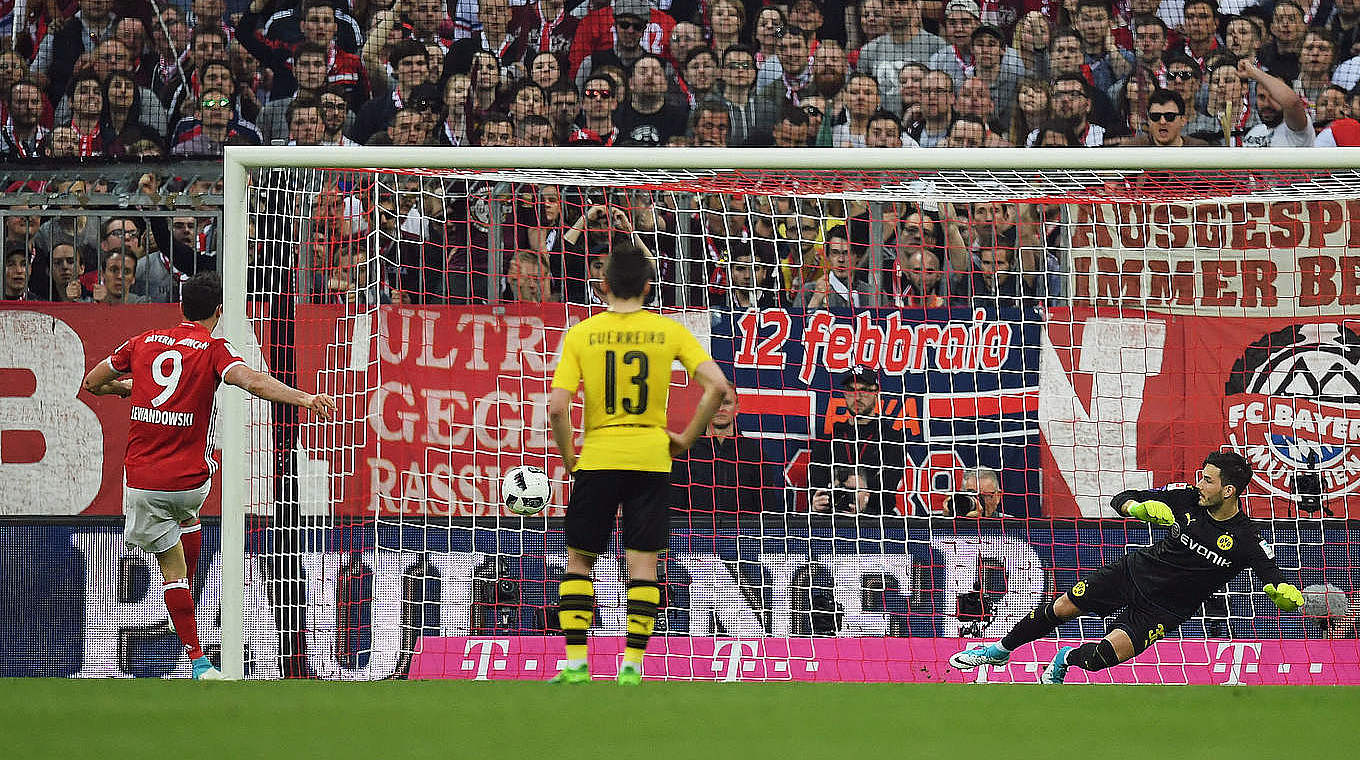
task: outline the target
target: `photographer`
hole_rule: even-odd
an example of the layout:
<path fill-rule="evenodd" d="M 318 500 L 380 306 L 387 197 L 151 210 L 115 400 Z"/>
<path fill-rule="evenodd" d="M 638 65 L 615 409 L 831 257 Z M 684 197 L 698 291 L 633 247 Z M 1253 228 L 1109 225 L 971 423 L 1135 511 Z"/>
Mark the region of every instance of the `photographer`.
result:
<path fill-rule="evenodd" d="M 976 518 L 980 517 L 999 518 L 1007 516 L 1001 508 L 1004 494 L 1001 487 L 999 473 L 993 469 L 981 466 L 969 472 L 964 476 L 962 491 L 949 498 L 948 507 L 951 516 Z"/>
<path fill-rule="evenodd" d="M 894 427 L 892 420 L 881 416 L 879 406 L 880 383 L 876 369 L 861 365 L 846 373 L 840 383 L 845 395 L 845 407 L 851 418 L 832 426 L 830 438 L 813 441 L 808 476 L 812 494 L 809 505 L 812 512 L 846 514 L 880 514 L 893 511 L 893 493 L 903 477 L 906 458 L 904 434 Z"/>

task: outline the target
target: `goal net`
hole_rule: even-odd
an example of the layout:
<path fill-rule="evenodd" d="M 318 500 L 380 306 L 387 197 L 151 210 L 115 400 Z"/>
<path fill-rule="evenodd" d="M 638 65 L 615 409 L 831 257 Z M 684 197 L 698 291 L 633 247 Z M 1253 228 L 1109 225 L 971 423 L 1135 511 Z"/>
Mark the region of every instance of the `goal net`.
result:
<path fill-rule="evenodd" d="M 244 398 L 224 417 L 223 663 L 251 678 L 548 678 L 564 657 L 555 604 L 566 557 L 562 525 L 571 481 L 553 447 L 545 405 L 564 331 L 604 307 L 602 270 L 611 249 L 629 243 L 646 248 L 658 266 L 648 305 L 689 327 L 733 382 L 738 396 L 673 472 L 671 543 L 659 566 L 663 602 L 645 665 L 648 678 L 695 680 L 1033 682 L 1059 644 L 1104 636 L 1106 620 L 1084 617 L 1016 654 L 1009 666 L 959 674 L 947 656 L 976 640 L 995 640 L 1033 609 L 1105 564 L 1167 535 L 1110 510 L 1118 492 L 1192 482 L 1206 454 L 1223 447 L 1243 453 L 1257 471 L 1246 502 L 1292 584 L 1327 589 L 1306 615 L 1277 613 L 1247 570 L 1174 631 L 1147 632 L 1151 647 L 1133 663 L 1072 679 L 1124 683 L 1360 683 L 1353 617 L 1333 603 L 1355 589 L 1360 501 L 1360 322 L 1352 318 L 1360 301 L 1360 187 L 1354 170 L 1289 168 L 1281 158 L 1243 151 L 666 151 L 228 150 L 228 323 L 239 348 L 286 382 L 336 395 L 341 414 L 327 423 Z M 592 671 L 611 678 L 623 649 L 626 572 L 617 542 L 596 564 Z M 520 463 L 544 467 L 553 483 L 551 506 L 535 518 L 510 514 L 498 493 L 503 472 Z M 699 392 L 676 365 L 669 404 L 672 428 L 685 425 Z"/>

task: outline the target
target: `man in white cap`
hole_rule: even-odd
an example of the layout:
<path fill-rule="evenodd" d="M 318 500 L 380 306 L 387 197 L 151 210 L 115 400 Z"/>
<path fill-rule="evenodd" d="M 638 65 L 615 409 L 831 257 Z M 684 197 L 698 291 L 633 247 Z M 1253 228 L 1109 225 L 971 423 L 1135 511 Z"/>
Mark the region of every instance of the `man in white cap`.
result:
<path fill-rule="evenodd" d="M 972 45 L 973 32 L 979 27 L 981 14 L 977 0 L 949 0 L 945 8 L 941 30 L 947 44 L 933 55 L 929 63 L 930 69 L 948 72 L 957 88 L 966 79 L 977 75 Z M 1017 52 L 1012 47 L 1006 47 L 1000 62 L 1001 70 L 1015 73 L 1017 79 L 1025 74 L 1025 67 Z"/>

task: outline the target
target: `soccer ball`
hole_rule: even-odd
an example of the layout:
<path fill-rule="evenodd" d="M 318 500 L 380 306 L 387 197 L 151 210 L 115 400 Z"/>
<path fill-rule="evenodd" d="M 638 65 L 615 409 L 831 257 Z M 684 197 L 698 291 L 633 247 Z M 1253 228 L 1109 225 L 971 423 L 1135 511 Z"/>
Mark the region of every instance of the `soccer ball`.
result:
<path fill-rule="evenodd" d="M 533 515 L 539 513 L 547 506 L 550 490 L 549 480 L 544 470 L 536 466 L 523 465 L 513 467 L 506 473 L 502 483 L 502 496 L 506 505 L 512 512 L 522 515 Z"/>

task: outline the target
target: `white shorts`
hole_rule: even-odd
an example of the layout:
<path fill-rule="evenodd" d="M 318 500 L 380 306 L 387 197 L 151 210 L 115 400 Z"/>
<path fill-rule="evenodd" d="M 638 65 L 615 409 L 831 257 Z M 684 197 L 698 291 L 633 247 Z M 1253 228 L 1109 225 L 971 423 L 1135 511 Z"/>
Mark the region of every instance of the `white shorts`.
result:
<path fill-rule="evenodd" d="M 160 491 L 137 489 L 124 484 L 124 513 L 125 517 L 124 540 L 128 546 L 138 548 L 153 554 L 160 554 L 172 548 L 179 542 L 181 533 L 180 523 L 196 518 L 210 490 L 211 482 L 209 477 L 199 488 L 183 491 Z"/>

